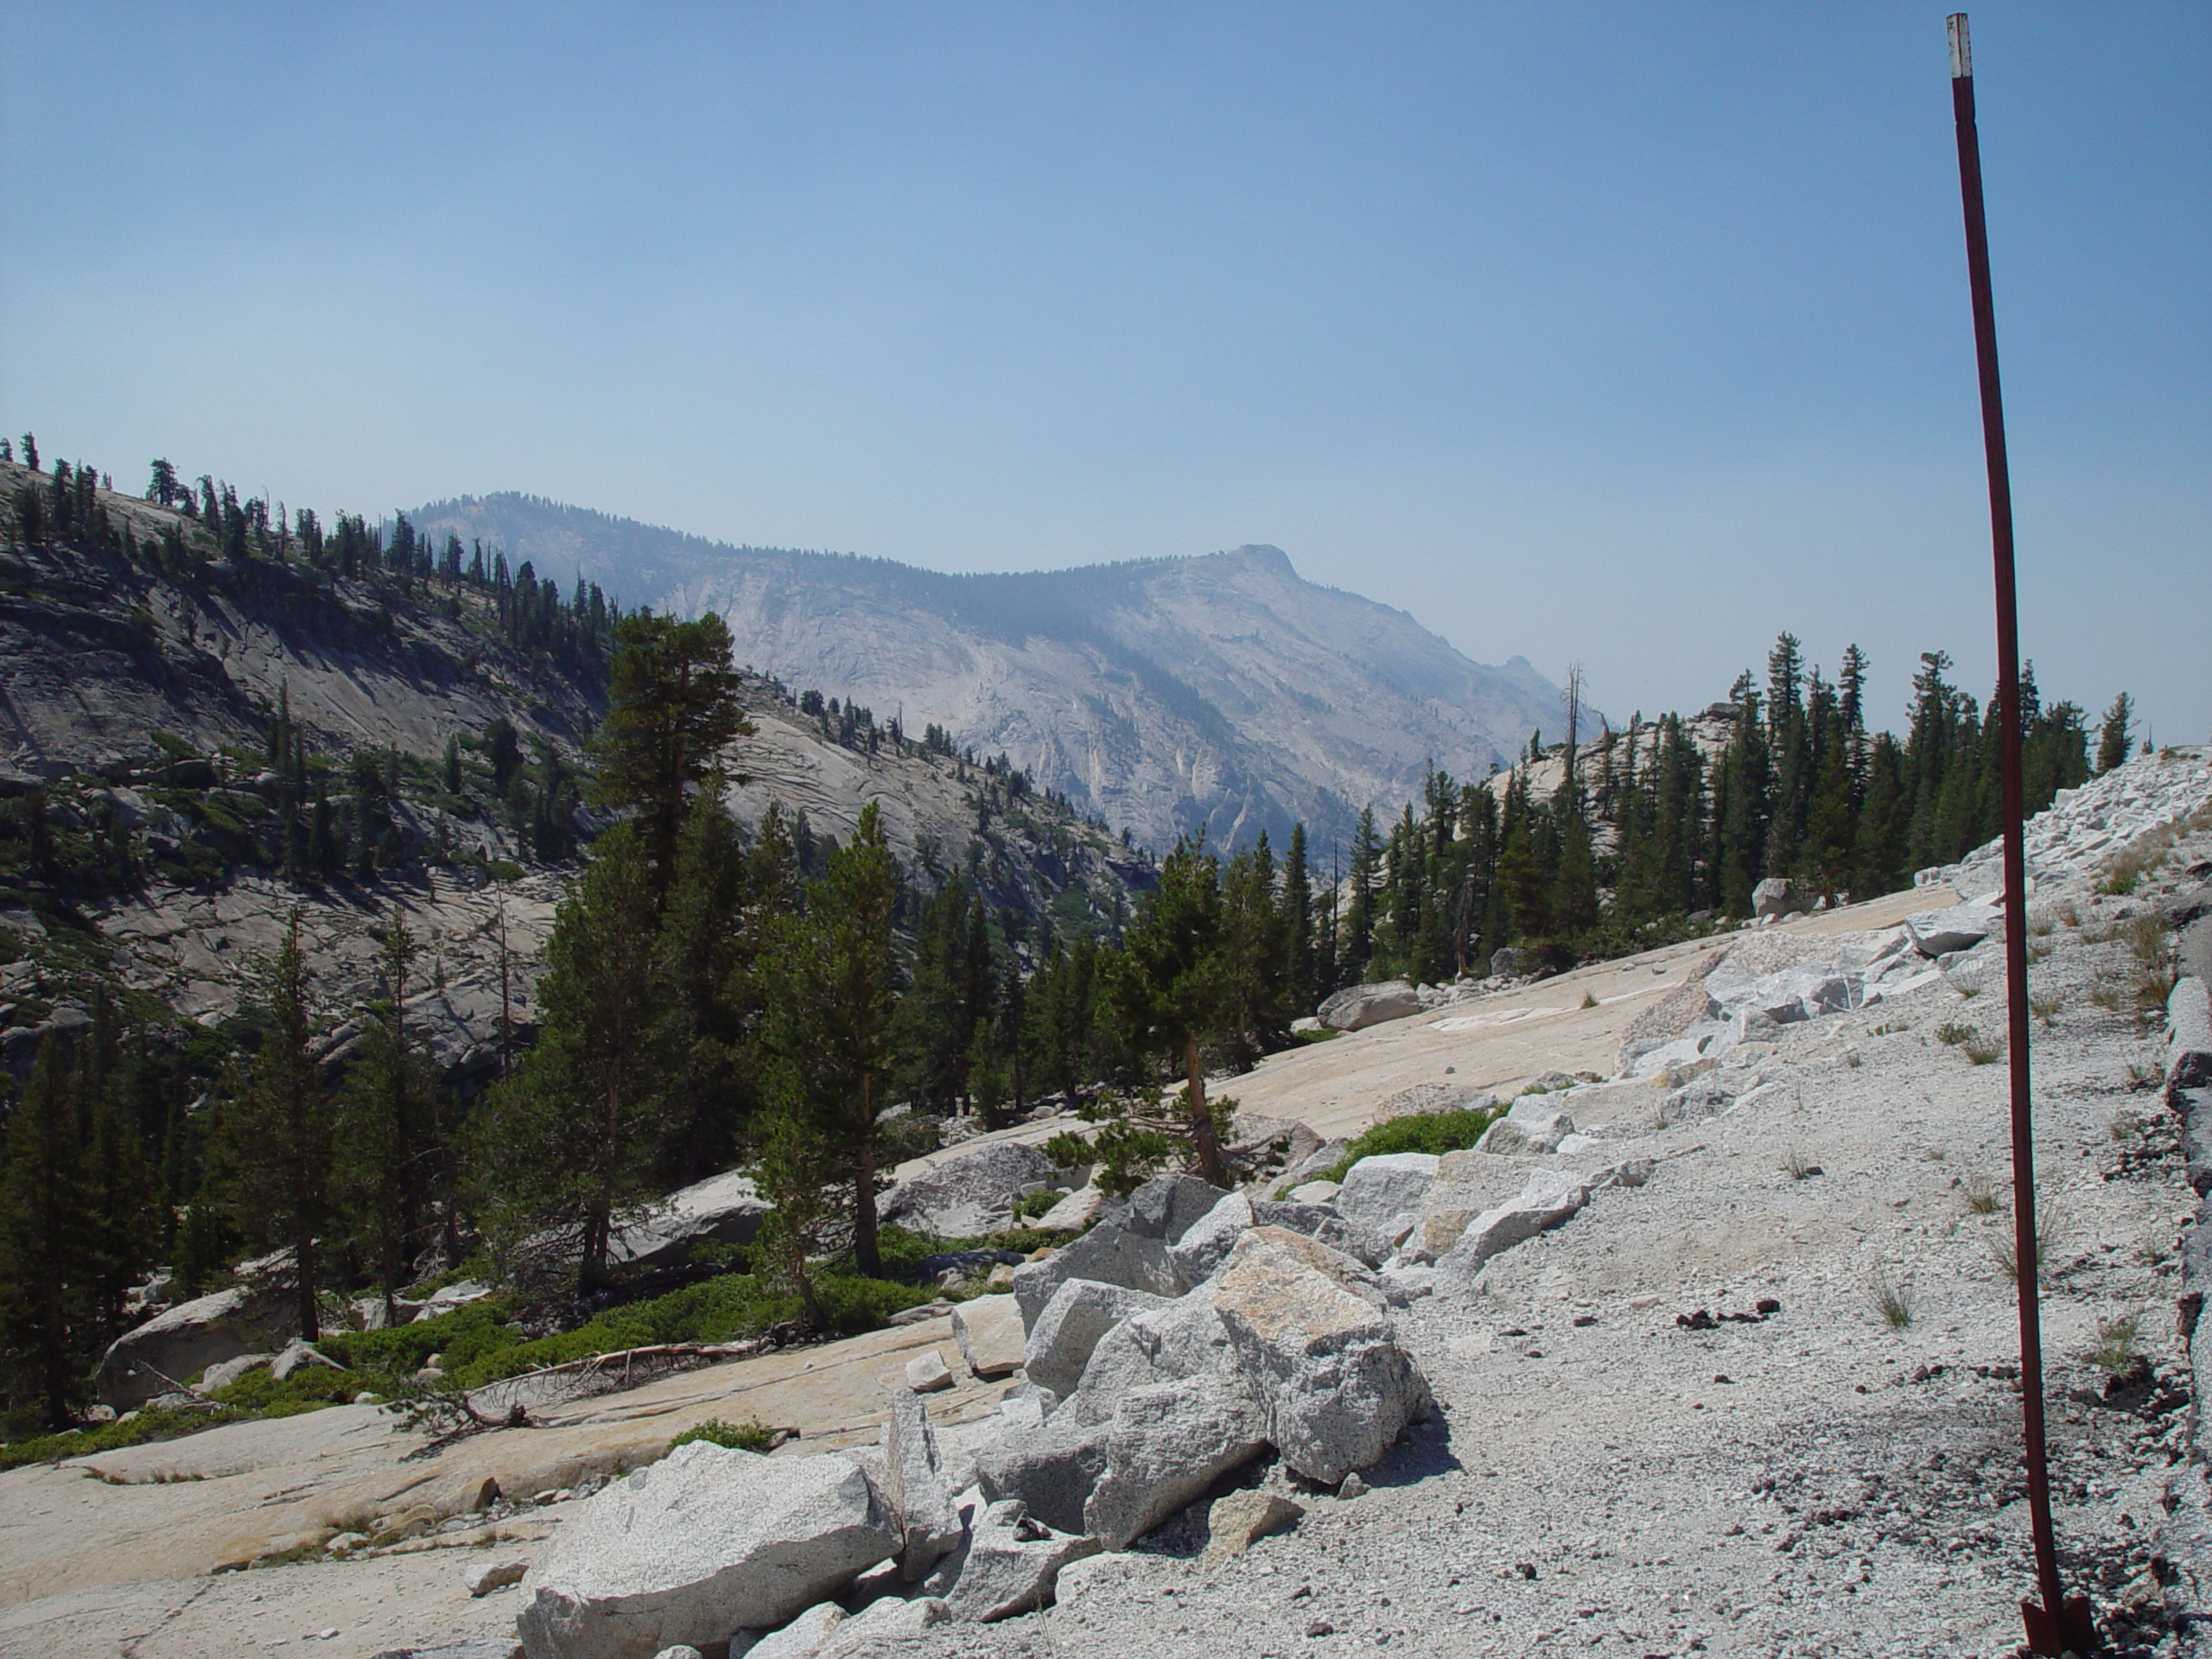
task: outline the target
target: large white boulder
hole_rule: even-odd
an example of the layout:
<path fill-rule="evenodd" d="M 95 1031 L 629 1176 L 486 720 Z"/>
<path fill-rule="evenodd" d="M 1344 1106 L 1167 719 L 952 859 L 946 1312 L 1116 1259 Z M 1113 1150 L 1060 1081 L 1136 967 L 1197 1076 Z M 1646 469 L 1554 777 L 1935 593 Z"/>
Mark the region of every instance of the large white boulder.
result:
<path fill-rule="evenodd" d="M 1135 1389 L 1117 1400 L 1107 1436 L 1103 1466 L 1084 1507 L 1084 1527 L 1109 1548 L 1122 1549 L 1198 1497 L 1220 1476 L 1249 1462 L 1265 1449 L 1268 1438 L 1268 1415 L 1239 1376 L 1202 1376 Z"/>
<path fill-rule="evenodd" d="M 1133 1191 L 1124 1201 L 1107 1211 L 1103 1219 L 1125 1231 L 1173 1245 L 1179 1241 L 1191 1226 L 1207 1215 L 1224 1195 L 1224 1190 L 1214 1186 L 1194 1174 L 1175 1173 L 1154 1177 Z"/>
<path fill-rule="evenodd" d="M 666 1646 L 686 1642 L 707 1652 L 726 1648 L 738 1630 L 777 1627 L 898 1551 L 902 1540 L 858 1464 L 841 1455 L 775 1459 L 696 1440 L 601 1491 L 569 1525 L 537 1570 L 532 1599 L 518 1617 L 518 1630 L 529 1659 L 648 1659 Z"/>
<path fill-rule="evenodd" d="M 1478 1150 L 1503 1156 L 1548 1154 L 1556 1150 L 1562 1141 L 1577 1131 L 1574 1121 L 1548 1093 L 1524 1096 L 1514 1103 L 1504 1117 L 1491 1124 L 1477 1144 Z"/>
<path fill-rule="evenodd" d="M 1030 1328 L 1023 1370 L 1029 1381 L 1064 1398 L 1075 1390 L 1098 1342 L 1116 1325 L 1131 1315 L 1162 1305 L 1165 1299 L 1143 1291 L 1073 1278 L 1063 1282 Z"/>
<path fill-rule="evenodd" d="M 1037 1427 L 1008 1433 L 981 1448 L 976 1454 L 976 1483 L 985 1500 L 1022 1499 L 1030 1513 L 1059 1531 L 1080 1534 L 1084 1530 L 1084 1508 L 1104 1465 L 1110 1423 L 1081 1423 L 1065 1413 L 1055 1413 Z"/>
<path fill-rule="evenodd" d="M 1097 1219 L 1108 1205 L 1104 1193 L 1095 1185 L 1085 1185 L 1060 1198 L 1052 1207 L 1027 1224 L 1037 1230 L 1077 1234 Z"/>
<path fill-rule="evenodd" d="M 282 1346 L 296 1318 L 295 1298 L 289 1289 L 273 1284 L 238 1286 L 181 1303 L 117 1338 L 107 1349 L 94 1378 L 99 1401 L 120 1412 L 130 1409 L 219 1363 L 251 1353 L 270 1353 Z"/>
<path fill-rule="evenodd" d="M 1021 1368 L 1025 1352 L 1025 1324 L 1015 1296 L 1009 1294 L 987 1294 L 955 1306 L 950 1315 L 951 1332 L 964 1361 L 978 1379 L 996 1380 Z"/>
<path fill-rule="evenodd" d="M 890 1410 L 880 1440 L 886 1465 L 885 1488 L 902 1539 L 898 1559 L 901 1577 L 910 1583 L 920 1580 L 941 1557 L 958 1543 L 963 1528 L 946 1475 L 934 1427 L 923 1402 L 911 1388 L 888 1389 Z"/>
<path fill-rule="evenodd" d="M 278 1382 L 284 1381 L 301 1370 L 318 1368 L 335 1370 L 346 1369 L 301 1338 L 295 1337 L 270 1361 L 271 1376 Z"/>
<path fill-rule="evenodd" d="M 1430 1264 L 1448 1251 L 1478 1216 L 1510 1200 L 1522 1191 L 1534 1166 L 1526 1158 L 1503 1155 L 1480 1148 L 1443 1154 L 1435 1178 L 1427 1192 L 1414 1228 L 1399 1249 L 1400 1264 Z"/>
<path fill-rule="evenodd" d="M 997 1141 L 949 1159 L 886 1191 L 878 1200 L 879 1217 L 914 1231 L 946 1238 L 972 1237 L 1008 1226 L 1013 1205 L 1025 1190 L 1052 1180 L 1056 1169 L 1049 1158 L 1032 1146 Z"/>
<path fill-rule="evenodd" d="M 782 1628 L 746 1643 L 742 1633 L 734 1637 L 728 1650 L 732 1659 L 814 1659 L 829 1640 L 831 1633 L 846 1618 L 845 1610 L 836 1602 L 824 1601 L 807 1609 Z"/>
<path fill-rule="evenodd" d="M 1170 1253 L 1167 1241 L 1130 1231 L 1110 1223 L 1103 1223 L 1040 1260 L 1027 1263 L 1014 1270 L 1014 1292 L 1026 1328 L 1033 1328 L 1039 1315 L 1063 1283 L 1080 1278 L 1171 1298 L 1189 1288 Z"/>
<path fill-rule="evenodd" d="M 608 1242 L 609 1265 L 649 1268 L 683 1265 L 697 1244 L 712 1242 L 741 1246 L 752 1242 L 770 1207 L 758 1197 L 752 1180 L 740 1171 L 729 1171 L 683 1188 L 652 1205 L 643 1216 L 615 1230 Z"/>
<path fill-rule="evenodd" d="M 1402 980 L 1356 985 L 1337 992 L 1323 1001 L 1317 1009 L 1317 1017 L 1324 1028 L 1349 1032 L 1422 1013 L 1422 1002 L 1413 984 Z"/>
<path fill-rule="evenodd" d="M 210 1394 L 232 1384 L 253 1370 L 268 1367 L 275 1357 L 270 1353 L 240 1355 L 208 1367 L 194 1384 L 200 1392 Z"/>
<path fill-rule="evenodd" d="M 1990 937 L 2002 938 L 2003 921 L 2001 910 L 1992 905 L 1971 903 L 1912 913 L 1904 924 L 1922 956 L 1931 958 L 1967 949 Z"/>
<path fill-rule="evenodd" d="M 1171 1247 L 1171 1254 L 1185 1282 L 1195 1286 L 1206 1281 L 1226 1259 L 1237 1237 L 1255 1223 L 1254 1205 L 1242 1192 L 1225 1194 Z"/>
<path fill-rule="evenodd" d="M 993 1621 L 1034 1610 L 1052 1601 L 1058 1573 L 1066 1564 L 1097 1554 L 1102 1545 L 1097 1538 L 1055 1530 L 1033 1516 L 1019 1499 L 1009 1499 L 990 1503 L 975 1521 L 957 1582 L 946 1600 L 955 1618 L 975 1622 Z"/>
<path fill-rule="evenodd" d="M 1573 1217 L 1588 1200 L 1588 1188 L 1583 1178 L 1566 1172 L 1541 1170 L 1530 1173 L 1522 1191 L 1510 1200 L 1479 1215 L 1468 1224 L 1459 1240 L 1436 1261 L 1440 1274 L 1450 1280 L 1468 1281 L 1495 1255 Z"/>
<path fill-rule="evenodd" d="M 1344 1176 L 1333 1205 L 1341 1220 L 1375 1241 L 1378 1250 L 1388 1251 L 1414 1223 L 1440 1162 L 1437 1154 L 1410 1152 L 1370 1156 L 1352 1165 Z"/>
<path fill-rule="evenodd" d="M 1058 1408 L 1058 1414 L 1075 1423 L 1092 1425 L 1110 1421 L 1122 1398 L 1135 1390 L 1164 1382 L 1198 1377 L 1215 1378 L 1224 1386 L 1239 1386 L 1227 1331 L 1205 1286 L 1183 1297 L 1126 1318 L 1102 1338 L 1091 1356 L 1081 1383 Z"/>
<path fill-rule="evenodd" d="M 817 1659 L 888 1659 L 899 1653 L 920 1653 L 938 1645 L 929 1633 L 934 1626 L 949 1622 L 953 1617 L 945 1600 L 926 1596 L 906 1601 L 887 1595 L 837 1625 L 818 1652 Z"/>
<path fill-rule="evenodd" d="M 2191 975 L 2178 977 L 2168 999 L 2168 1036 L 2165 1056 L 2169 1087 L 2177 1090 L 2198 1089 L 2212 1083 L 2212 996 L 2209 996 L 2206 982 Z"/>
<path fill-rule="evenodd" d="M 1787 878 L 1768 877 L 1756 884 L 1752 894 L 1753 914 L 1758 918 L 1777 918 L 1810 909 L 1810 902 L 1798 893 Z"/>
<path fill-rule="evenodd" d="M 1332 1484 L 1382 1457 L 1407 1422 L 1427 1410 L 1430 1393 L 1416 1363 L 1399 1343 L 1382 1291 L 1357 1279 L 1342 1256 L 1313 1241 L 1276 1228 L 1255 1228 L 1242 1236 L 1211 1293 L 1237 1364 L 1268 1418 L 1267 1433 L 1295 1472 Z"/>

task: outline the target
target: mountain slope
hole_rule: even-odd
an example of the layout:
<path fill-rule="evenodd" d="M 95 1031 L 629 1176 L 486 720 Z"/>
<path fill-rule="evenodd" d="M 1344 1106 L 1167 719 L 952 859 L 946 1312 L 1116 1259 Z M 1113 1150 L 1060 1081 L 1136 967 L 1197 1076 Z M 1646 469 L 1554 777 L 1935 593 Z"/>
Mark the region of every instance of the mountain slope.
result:
<path fill-rule="evenodd" d="M 1497 668 L 1472 662 L 1404 613 L 1301 579 L 1279 549 L 1251 546 L 1212 555 L 1014 575 L 950 575 L 882 560 L 723 544 L 509 493 L 435 504 L 415 516 L 423 531 L 494 545 L 564 582 L 577 571 L 630 601 L 689 613 L 714 608 L 730 622 L 741 658 L 780 678 L 899 712 L 908 731 L 938 723 L 963 746 L 1008 755 L 1047 786 L 1156 846 L 1202 825 L 1217 840 L 1243 841 L 1264 828 L 1278 840 L 1300 818 L 1320 838 L 1345 836 L 1363 804 L 1390 807 L 1416 793 L 1427 763 L 1475 778 L 1517 753 L 1532 730 L 1562 724 L 1559 690 L 1521 658 Z"/>
<path fill-rule="evenodd" d="M 106 487 L 88 490 L 84 534 L 25 535 L 26 499 L 53 493 L 54 476 L 0 460 L 0 1068 L 29 1059 L 22 1032 L 113 992 L 137 1018 L 221 1020 L 248 1000 L 295 910 L 319 997 L 346 1008 L 375 995 L 378 933 L 398 905 L 442 984 L 416 1017 L 444 1064 L 496 1041 L 503 1000 L 527 1023 L 540 950 L 582 838 L 609 820 L 586 805 L 589 734 L 606 709 L 604 670 L 515 645 L 482 584 L 418 574 L 397 580 L 378 556 L 347 575 L 263 533 L 229 554 L 198 518 Z M 772 681 L 748 675 L 740 695 L 757 729 L 732 749 L 733 810 L 750 826 L 773 800 L 807 824 L 817 867 L 827 839 L 849 840 L 866 804 L 879 802 L 891 844 L 922 892 L 963 870 L 1020 943 L 1109 930 L 1156 879 L 1147 858 L 1023 776 L 889 735 L 851 710 L 842 721 L 802 710 Z M 489 734 L 502 721 L 520 736 L 510 766 L 497 763 Z"/>

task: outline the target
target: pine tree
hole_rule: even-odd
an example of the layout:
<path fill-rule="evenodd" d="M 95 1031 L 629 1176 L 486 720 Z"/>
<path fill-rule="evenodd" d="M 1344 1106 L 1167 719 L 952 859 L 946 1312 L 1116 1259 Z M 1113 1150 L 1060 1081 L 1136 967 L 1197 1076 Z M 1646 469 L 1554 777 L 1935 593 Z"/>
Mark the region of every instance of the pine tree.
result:
<path fill-rule="evenodd" d="M 969 966 L 969 912 L 980 899 L 964 875 L 956 870 L 925 905 L 916 924 L 911 988 L 900 1001 L 899 1045 L 904 1086 L 918 1108 L 942 1114 L 950 1112 L 967 1088 L 967 1065 L 975 1037 Z"/>
<path fill-rule="evenodd" d="M 617 646 L 612 669 L 609 711 L 594 743 L 600 760 L 596 797 L 604 805 L 634 810 L 657 906 L 673 878 L 677 844 L 689 801 L 731 741 L 754 730 L 738 703 L 739 677 L 730 661 L 730 632 L 717 614 L 709 613 L 691 622 L 642 613 L 625 618 L 616 630 Z"/>
<path fill-rule="evenodd" d="M 147 1047 L 143 1027 L 127 1058 L 112 1001 L 104 988 L 93 995 L 92 1025 L 79 1052 L 75 1080 L 79 1095 L 84 1208 L 80 1247 L 83 1280 L 92 1313 L 90 1332 L 94 1348 L 103 1347 L 125 1327 L 124 1301 L 130 1289 L 143 1280 L 157 1246 L 153 1192 L 142 1119 L 142 1095 L 147 1090 Z"/>
<path fill-rule="evenodd" d="M 2095 765 L 2098 776 L 2113 770 L 2129 759 L 2131 734 L 2134 714 L 2133 701 L 2127 692 L 2120 692 L 2102 716 Z"/>
<path fill-rule="evenodd" d="M 1231 857 L 1223 886 L 1224 994 L 1224 1056 L 1230 1070 L 1240 1073 L 1251 1070 L 1263 1052 L 1286 1040 L 1290 1015 L 1286 971 L 1285 922 L 1276 898 L 1274 860 L 1263 830 L 1254 842 Z"/>
<path fill-rule="evenodd" d="M 1341 973 L 1348 982 L 1364 975 L 1376 950 L 1375 891 L 1381 871 L 1382 849 L 1371 804 L 1363 808 L 1355 831 L 1350 874 L 1350 895 L 1345 907 Z"/>
<path fill-rule="evenodd" d="M 79 1389 L 84 1333 L 90 1314 L 82 1280 L 80 1250 L 85 1215 L 82 1159 L 73 1090 L 60 1043 L 50 1039 L 40 1044 L 19 1104 L 7 1130 L 4 1168 L 0 1168 L 0 1350 L 13 1375 L 10 1397 L 36 1401 L 48 1427 L 59 1430 L 72 1426 L 71 1406 Z"/>
<path fill-rule="evenodd" d="M 1600 912 L 1591 831 L 1579 807 L 1571 806 L 1556 814 L 1559 855 L 1549 904 L 1551 926 L 1563 940 L 1580 935 L 1596 925 Z"/>
<path fill-rule="evenodd" d="M 1740 916 L 1751 913 L 1752 891 L 1764 873 L 1764 855 L 1769 833 L 1770 751 L 1760 715 L 1760 700 L 1747 673 L 1739 677 L 1732 695 L 1739 712 L 1735 732 L 1721 763 L 1720 789 L 1716 804 L 1715 836 L 1720 906 L 1727 914 Z"/>
<path fill-rule="evenodd" d="M 1855 826 L 1852 797 L 1852 775 L 1843 743 L 1828 744 L 1814 785 L 1813 802 L 1808 818 L 1804 854 L 1806 864 L 1831 906 L 1836 904 L 1842 890 L 1851 886 Z"/>
<path fill-rule="evenodd" d="M 1196 839 L 1180 838 L 1161 865 L 1159 887 L 1145 898 L 1115 964 L 1109 989 L 1115 1016 L 1127 1045 L 1141 1055 L 1166 1057 L 1182 1071 L 1185 1086 L 1179 1132 L 1199 1174 L 1218 1186 L 1230 1185 L 1219 1126 L 1206 1098 L 1202 1047 L 1219 1030 L 1228 992 L 1218 865 L 1201 835 Z"/>
<path fill-rule="evenodd" d="M 309 978 L 301 944 L 302 912 L 293 910 L 277 954 L 265 969 L 262 996 L 265 1015 L 260 1044 L 240 1089 L 224 1117 L 226 1163 L 232 1175 L 226 1198 L 235 1223 L 245 1231 L 289 1247 L 300 1336 L 311 1342 L 320 1334 L 317 1294 L 321 1284 L 320 1243 L 330 1216 L 330 1185 L 336 1103 L 320 1079 L 309 1047 L 315 1025 L 308 1002 Z"/>
<path fill-rule="evenodd" d="M 658 952 L 668 980 L 664 1039 L 671 1058 L 671 1106 L 677 1126 L 664 1174 L 671 1185 L 687 1185 L 736 1161 L 748 1122 L 758 1106 L 758 1084 L 747 1037 L 752 969 L 766 915 L 755 901 L 747 850 L 739 827 L 722 803 L 728 780 L 715 772 L 688 816 L 678 847 L 676 877 L 663 911 Z"/>
<path fill-rule="evenodd" d="M 652 862 L 635 829 L 625 823 L 600 838 L 581 883 L 559 908 L 545 952 L 546 971 L 537 988 L 541 1034 L 514 1075 L 486 1095 L 472 1123 L 471 1162 L 479 1203 L 495 1237 L 505 1248 L 551 1229 L 573 1256 L 578 1284 L 588 1287 L 603 1277 L 613 1231 L 652 1192 L 652 1174 L 673 1122 L 664 1043 L 666 980 L 658 956 Z"/>
<path fill-rule="evenodd" d="M 364 1029 L 340 1100 L 336 1154 L 339 1203 L 346 1221 L 345 1236 L 365 1273 L 378 1285 L 391 1316 L 397 1291 L 412 1278 L 414 1258 L 430 1230 L 431 1206 L 440 1148 L 435 1120 L 435 1080 L 427 1060 L 409 1043 L 404 1012 L 416 947 L 398 904 L 394 904 L 378 960 L 379 997 L 358 1016 Z"/>
<path fill-rule="evenodd" d="M 1313 900 L 1307 863 L 1307 836 L 1303 821 L 1294 823 L 1284 858 L 1281 901 L 1284 996 L 1294 1016 L 1309 1014 L 1315 1006 L 1317 975 L 1314 950 Z"/>
<path fill-rule="evenodd" d="M 893 1023 L 900 978 L 892 934 L 900 883 L 875 802 L 863 808 L 852 843 L 830 854 L 825 874 L 808 891 L 806 912 L 772 925 L 764 945 L 762 971 L 779 988 L 762 1020 L 769 1113 L 762 1160 L 763 1189 L 798 1194 L 814 1179 L 844 1187 L 856 1264 L 864 1274 L 881 1272 L 875 1201 L 880 1166 L 880 1115 L 887 1103 L 886 1084 L 895 1052 Z"/>
<path fill-rule="evenodd" d="M 1894 890 L 1910 880 L 1910 822 L 1911 805 L 1905 755 L 1893 737 L 1886 732 L 1878 734 L 1868 747 L 1865 791 L 1855 824 L 1853 847 L 1853 892 L 1867 896 Z"/>

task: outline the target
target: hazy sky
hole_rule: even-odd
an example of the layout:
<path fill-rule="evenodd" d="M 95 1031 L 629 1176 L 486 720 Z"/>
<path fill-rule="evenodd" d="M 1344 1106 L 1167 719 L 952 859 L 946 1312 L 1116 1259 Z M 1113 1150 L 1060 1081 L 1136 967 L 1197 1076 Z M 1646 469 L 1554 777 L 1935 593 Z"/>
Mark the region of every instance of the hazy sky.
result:
<path fill-rule="evenodd" d="M 1873 653 L 1877 715 L 1896 721 L 1916 652 L 1943 645 L 1978 696 L 1992 679 L 1986 518 L 1941 4 L 132 6 L 0 3 L 0 424 L 138 488 L 153 454 L 298 505 L 380 512 L 449 494 L 520 489 L 727 539 L 849 550 L 952 569 L 1012 569 L 1276 543 L 1306 575 L 1403 607 L 1476 658 L 1586 664 L 1592 700 L 1615 714 L 1710 701 L 1786 626 L 1828 671 L 1853 639 Z M 1982 4 L 1972 11 L 2019 521 L 2024 643 L 2046 692 L 2092 704 L 2133 690 L 2162 738 L 2204 741 L 2212 715 L 2212 6 Z"/>

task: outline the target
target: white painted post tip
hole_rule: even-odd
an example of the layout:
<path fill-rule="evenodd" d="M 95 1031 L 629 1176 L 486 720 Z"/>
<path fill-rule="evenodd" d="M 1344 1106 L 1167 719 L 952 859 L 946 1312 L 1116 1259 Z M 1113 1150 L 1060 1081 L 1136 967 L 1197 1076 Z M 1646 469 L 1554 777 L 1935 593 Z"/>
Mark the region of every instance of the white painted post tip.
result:
<path fill-rule="evenodd" d="M 1953 79 L 1970 79 L 1973 73 L 1967 16 L 1962 12 L 1949 15 L 1947 20 L 1951 75 Z"/>

